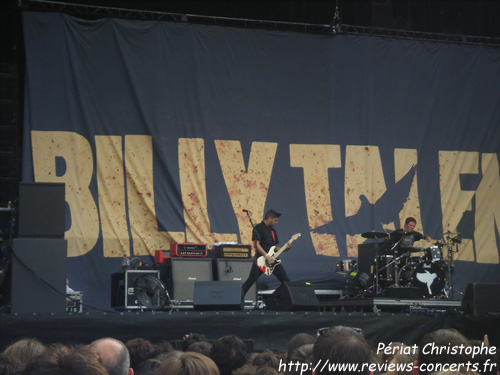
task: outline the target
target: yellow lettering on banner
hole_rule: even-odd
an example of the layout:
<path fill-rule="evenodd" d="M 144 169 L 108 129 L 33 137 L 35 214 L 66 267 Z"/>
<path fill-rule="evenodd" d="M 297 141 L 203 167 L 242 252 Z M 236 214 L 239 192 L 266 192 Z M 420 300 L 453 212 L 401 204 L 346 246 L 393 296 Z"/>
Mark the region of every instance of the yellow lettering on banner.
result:
<path fill-rule="evenodd" d="M 478 174 L 479 153 L 475 152 L 443 151 L 439 151 L 439 158 L 441 201 L 443 227 L 443 231 L 455 233 L 458 225 L 463 216 L 464 212 L 471 211 L 471 203 L 475 193 L 474 191 L 462 191 L 460 185 L 460 174 Z M 469 261 L 474 261 L 474 252 L 472 240 L 462 239 L 462 244 L 457 255 L 456 260 Z"/>
<path fill-rule="evenodd" d="M 402 209 L 399 214 L 400 223 L 399 223 L 398 228 L 402 228 L 407 217 L 413 217 L 417 220 L 417 224 L 414 230 L 425 234 L 423 230 L 423 226 L 421 218 L 419 197 L 418 194 L 418 177 L 417 179 L 418 169 L 416 169 L 407 199 Z M 398 183 L 402 178 L 406 176 L 413 166 L 417 166 L 418 160 L 417 150 L 413 149 L 395 149 L 394 152 L 395 178 L 395 182 Z M 424 239 L 415 243 L 416 246 L 428 247 Z"/>
<path fill-rule="evenodd" d="M 192 139 L 180 138 L 178 151 L 179 157 L 179 169 L 181 189 L 184 211 L 184 216 L 186 227 L 186 238 L 188 242 L 197 242 L 211 244 L 215 242 L 237 242 L 237 234 L 219 234 L 211 232 L 208 210 L 206 193 L 204 139 Z"/>
<path fill-rule="evenodd" d="M 344 192 L 345 206 L 345 216 L 349 217 L 357 214 L 361 206 L 361 195 L 365 196 L 367 200 L 370 204 L 374 204 L 385 192 L 386 188 L 378 146 L 346 146 L 345 184 Z M 357 252 L 358 244 L 366 240 L 359 234 L 346 236 L 347 250 L 348 257 L 357 257 Z"/>
<path fill-rule="evenodd" d="M 94 198 L 89 189 L 90 182 L 93 174 L 93 155 L 89 142 L 82 136 L 73 132 L 51 131 L 32 131 L 31 135 L 35 182 L 65 183 L 65 199 L 69 206 L 71 215 L 71 227 L 65 234 L 68 246 L 68 257 L 75 257 L 88 253 L 96 244 L 99 234 L 99 217 Z M 61 176 L 56 175 L 56 157 L 63 158 L 66 165 L 65 173 Z"/>
<path fill-rule="evenodd" d="M 496 230 L 500 232 L 500 176 L 497 155 L 488 153 L 489 154 L 482 154 L 481 160 L 482 178 L 477 189 L 476 194 L 475 229 L 474 236 L 476 252 L 476 262 L 481 263 L 499 264 L 498 245 L 496 241 L 495 224 L 496 222 Z"/>
<path fill-rule="evenodd" d="M 328 168 L 341 168 L 340 146 L 336 145 L 306 145 L 290 144 L 290 155 L 291 167 L 296 167 L 303 168 L 305 192 L 306 204 L 309 226 L 311 230 L 333 222 L 328 175 Z M 311 232 L 311 237 L 315 250 L 317 254 L 333 256 L 339 256 L 338 246 L 335 235 L 327 233 L 317 233 Z"/>
<path fill-rule="evenodd" d="M 262 218 L 269 187 L 270 180 L 276 152 L 277 148 L 277 143 L 252 142 L 248 166 L 248 170 L 245 166 L 240 141 L 234 141 L 216 140 L 215 144 L 222 171 L 231 202 L 238 221 L 241 243 L 249 245 L 252 241 L 252 228 L 243 209 L 249 210 L 253 219 L 258 219 Z"/>
<path fill-rule="evenodd" d="M 151 136 L 126 135 L 125 140 L 125 157 L 127 189 L 130 229 L 132 234 L 133 242 L 134 255 L 154 255 L 154 250 L 164 250 L 169 248 L 171 242 L 183 242 L 184 238 L 184 232 L 173 232 L 159 231 L 156 216 L 155 208 L 153 174 L 152 141 Z"/>
<path fill-rule="evenodd" d="M 96 148 L 97 170 L 97 179 L 99 206 L 103 244 L 103 257 L 111 257 L 130 256 L 130 241 L 128 229 L 125 194 L 125 183 L 123 159 L 122 136 L 95 136 Z"/>

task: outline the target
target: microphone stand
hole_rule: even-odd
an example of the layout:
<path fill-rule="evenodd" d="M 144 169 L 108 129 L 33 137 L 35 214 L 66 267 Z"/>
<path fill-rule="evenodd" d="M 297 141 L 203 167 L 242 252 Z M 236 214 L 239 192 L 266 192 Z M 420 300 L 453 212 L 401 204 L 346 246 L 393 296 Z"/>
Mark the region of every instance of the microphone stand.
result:
<path fill-rule="evenodd" d="M 255 231 L 255 224 L 254 224 L 250 215 L 250 212 L 247 210 L 243 210 L 246 214 L 253 229 L 252 230 L 252 242 L 253 240 L 254 234 L 258 241 L 260 241 L 260 237 L 258 233 L 258 232 Z"/>
<path fill-rule="evenodd" d="M 395 253 L 395 249 L 400 243 L 404 237 L 403 235 L 391 248 L 389 251 L 393 253 L 393 259 L 392 261 L 387 263 L 386 265 L 379 269 L 378 258 L 379 257 L 378 252 L 378 240 L 377 243 L 376 250 L 377 254 L 376 259 L 376 264 L 375 268 L 376 272 L 376 282 L 375 287 L 376 295 L 378 294 L 380 286 L 379 283 L 380 272 L 386 270 L 387 268 L 388 276 L 389 277 L 390 268 L 389 270 L 389 267 L 393 264 L 394 264 L 396 260 Z M 390 276 L 394 277 L 394 274 Z"/>

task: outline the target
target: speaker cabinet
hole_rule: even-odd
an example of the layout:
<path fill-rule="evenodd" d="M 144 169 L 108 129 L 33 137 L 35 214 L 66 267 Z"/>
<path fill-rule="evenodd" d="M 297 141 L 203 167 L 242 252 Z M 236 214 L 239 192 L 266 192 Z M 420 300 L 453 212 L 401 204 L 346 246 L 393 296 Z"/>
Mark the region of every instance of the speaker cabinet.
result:
<path fill-rule="evenodd" d="M 217 275 L 217 280 L 222 281 L 236 281 L 242 284 L 245 282 L 249 275 L 253 263 L 253 259 L 216 259 L 214 275 Z M 244 301 L 254 304 L 256 303 L 257 295 L 257 283 L 255 283 L 249 290 L 244 297 Z"/>
<path fill-rule="evenodd" d="M 238 281 L 198 281 L 194 283 L 194 298 L 193 305 L 195 310 L 203 311 L 216 310 L 221 311 L 242 310 L 244 305 L 242 295 L 242 284 Z"/>
<path fill-rule="evenodd" d="M 132 310 L 133 309 L 140 309 L 141 306 L 136 298 L 133 286 L 135 281 L 140 277 L 148 275 L 159 279 L 160 273 L 158 270 L 127 270 L 124 272 L 118 272 L 111 275 L 111 307 L 118 309 Z"/>
<path fill-rule="evenodd" d="M 471 283 L 473 284 L 468 284 L 462 300 L 462 309 L 466 314 L 470 314 L 476 316 L 482 316 L 488 314 L 500 314 L 500 284 L 491 284 Z"/>
<path fill-rule="evenodd" d="M 265 302 L 267 309 L 275 311 L 314 311 L 318 309 L 319 305 L 313 286 L 308 285 L 304 282 L 286 282 L 281 284 Z"/>
<path fill-rule="evenodd" d="M 19 237 L 44 238 L 64 238 L 65 226 L 65 184 L 61 183 L 19 183 L 19 222 L 18 233 Z"/>
<path fill-rule="evenodd" d="M 193 301 L 194 291 L 194 283 L 197 281 L 213 281 L 212 268 L 212 258 L 201 258 L 197 259 L 189 258 L 171 258 L 166 261 L 167 269 L 167 286 L 171 294 L 171 298 L 176 301 Z"/>
<path fill-rule="evenodd" d="M 67 263 L 67 241 L 62 239 L 17 238 L 13 240 L 13 248 L 11 290 L 11 313 L 64 313 L 66 309 L 66 285 Z"/>
<path fill-rule="evenodd" d="M 376 247 L 376 243 L 369 243 L 365 244 L 358 244 L 358 271 L 370 275 L 374 273 L 372 267 L 374 263 L 375 257 Z"/>

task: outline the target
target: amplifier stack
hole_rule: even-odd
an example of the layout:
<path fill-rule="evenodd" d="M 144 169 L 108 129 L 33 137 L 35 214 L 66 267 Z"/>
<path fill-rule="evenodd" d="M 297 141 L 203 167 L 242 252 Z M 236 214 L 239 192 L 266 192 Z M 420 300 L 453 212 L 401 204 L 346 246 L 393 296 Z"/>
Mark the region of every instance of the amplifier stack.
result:
<path fill-rule="evenodd" d="M 199 243 L 170 243 L 170 257 L 195 257 L 202 258 L 207 257 L 208 253 L 207 252 L 207 245 Z"/>

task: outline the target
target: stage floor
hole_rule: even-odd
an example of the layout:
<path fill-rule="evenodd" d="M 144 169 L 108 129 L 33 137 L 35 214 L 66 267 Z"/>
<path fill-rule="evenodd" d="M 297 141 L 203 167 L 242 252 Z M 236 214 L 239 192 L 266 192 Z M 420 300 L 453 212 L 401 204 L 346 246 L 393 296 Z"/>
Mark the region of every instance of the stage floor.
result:
<path fill-rule="evenodd" d="M 228 334 L 235 334 L 243 339 L 252 341 L 254 349 L 260 351 L 266 349 L 277 350 L 284 349 L 287 343 L 293 335 L 303 332 L 315 335 L 319 328 L 340 325 L 361 328 L 365 336 L 375 345 L 379 342 L 401 341 L 410 344 L 418 343 L 424 334 L 442 328 L 455 328 L 469 338 L 482 339 L 484 334 L 488 334 L 492 345 L 500 345 L 500 317 L 496 316 L 473 317 L 465 315 L 455 309 L 432 308 L 428 308 L 399 313 L 383 312 L 339 312 L 331 311 L 297 312 L 279 312 L 262 310 L 217 312 L 211 311 L 175 310 L 171 312 L 142 311 L 65 313 L 53 314 L 0 314 L 0 350 L 13 341 L 25 337 L 35 337 L 45 343 L 60 342 L 69 344 L 80 343 L 89 343 L 98 338 L 108 336 L 126 341 L 133 338 L 142 337 L 153 342 L 181 340 L 186 333 L 194 332 L 203 333 L 210 339 L 216 339 Z M 375 299 L 356 302 L 371 305 L 404 303 L 396 300 Z M 349 300 L 343 300 L 342 304 L 347 304 Z"/>

